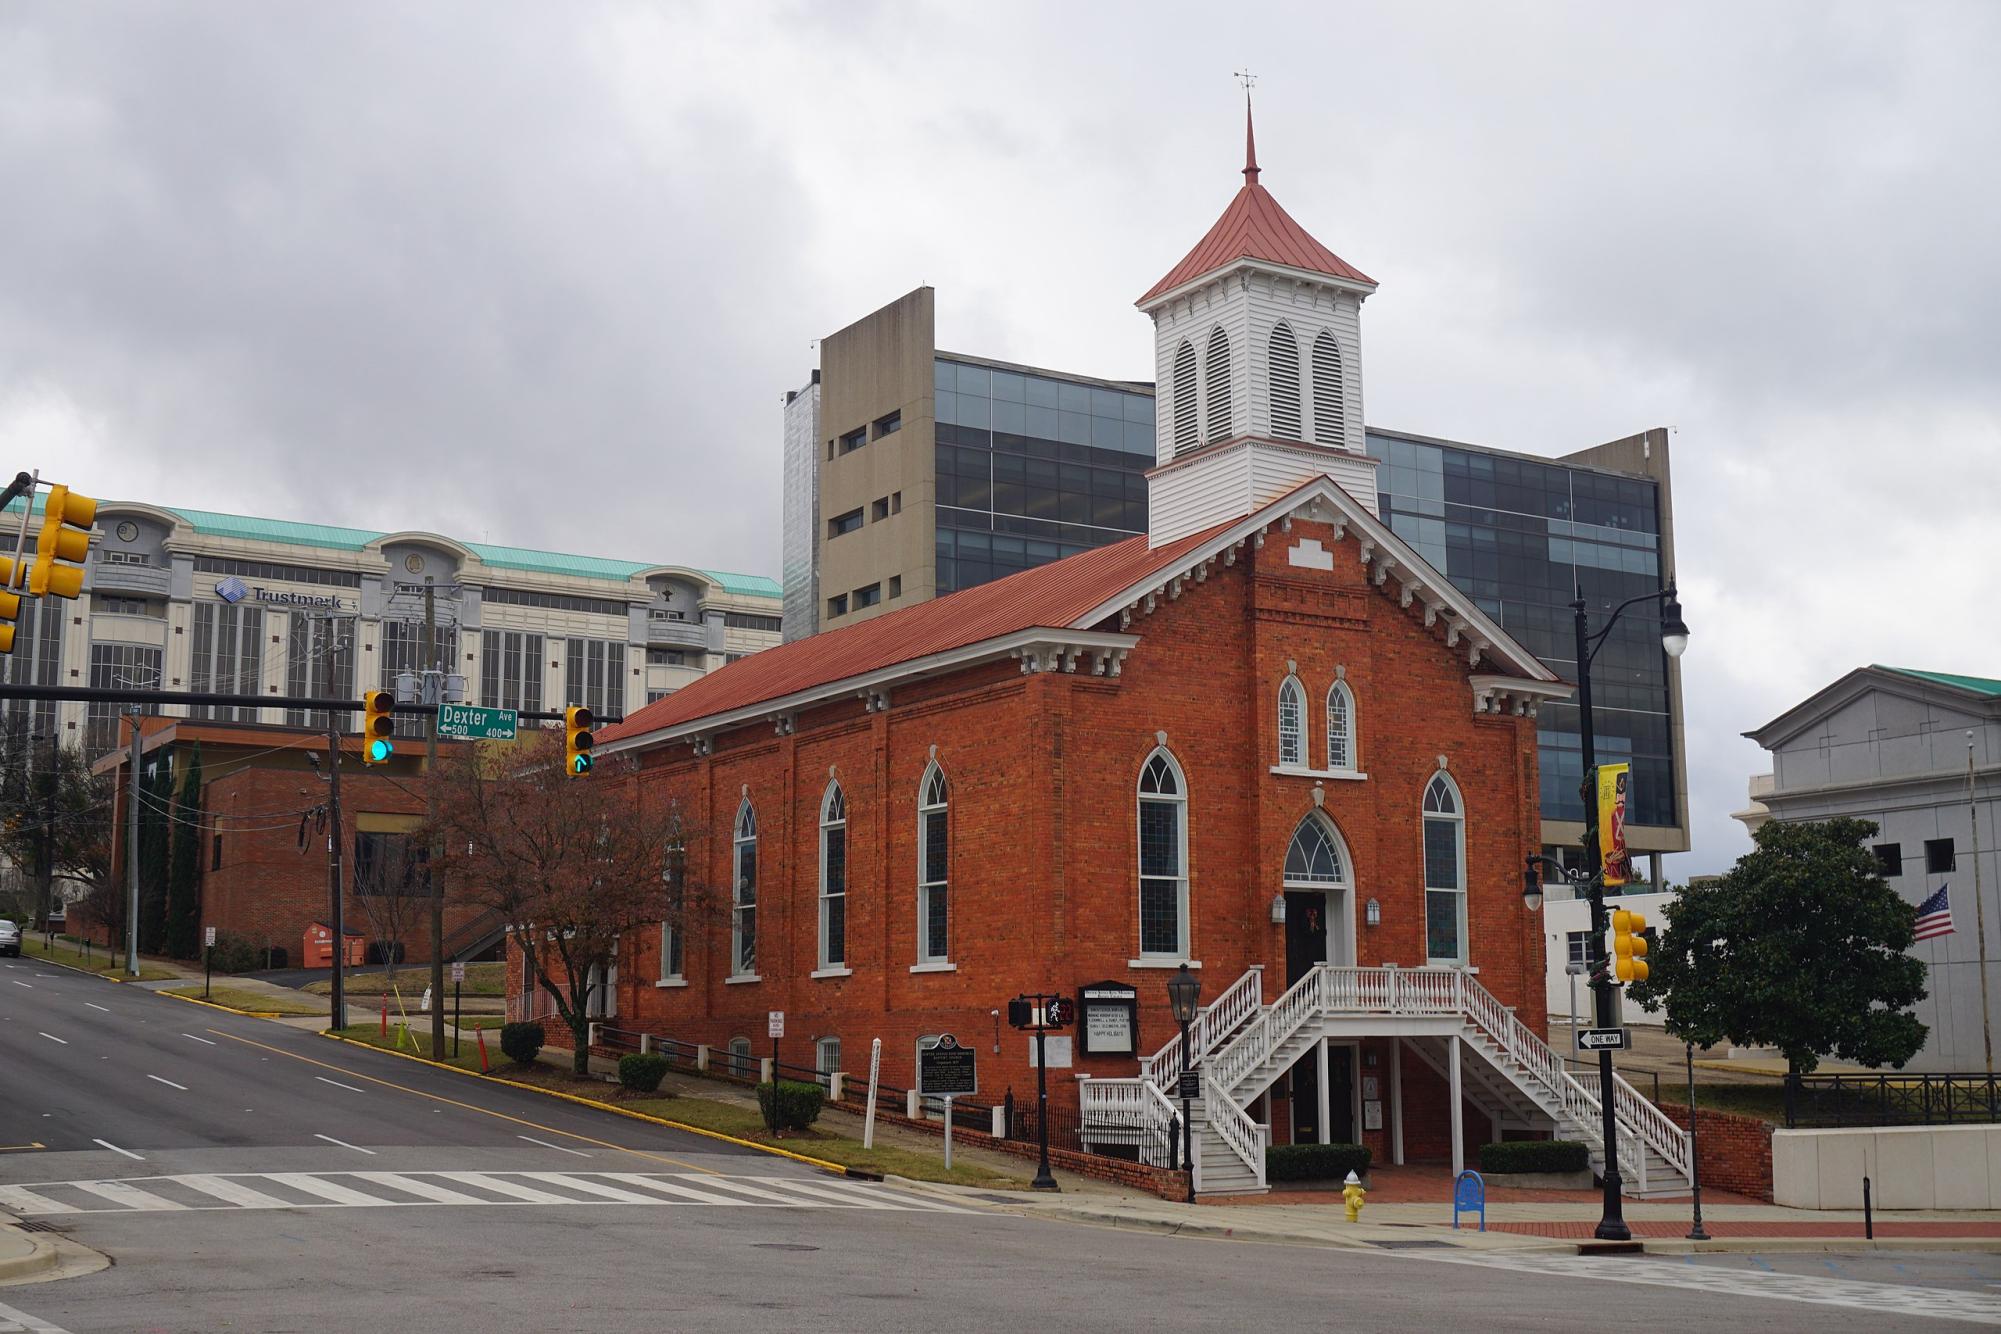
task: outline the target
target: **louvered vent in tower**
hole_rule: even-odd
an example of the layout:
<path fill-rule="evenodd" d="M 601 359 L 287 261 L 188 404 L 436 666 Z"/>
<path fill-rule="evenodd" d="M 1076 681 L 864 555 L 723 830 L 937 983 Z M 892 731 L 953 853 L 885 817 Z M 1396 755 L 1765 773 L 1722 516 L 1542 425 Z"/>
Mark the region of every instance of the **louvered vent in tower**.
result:
<path fill-rule="evenodd" d="M 1177 349 L 1173 370 L 1172 401 L 1174 452 L 1177 456 L 1195 448 L 1200 442 L 1197 390 L 1197 356 L 1191 344 L 1184 340 Z"/>
<path fill-rule="evenodd" d="M 1274 327 L 1268 341 L 1268 360 L 1271 434 L 1279 438 L 1294 440 L 1302 439 L 1299 361 L 1297 342 L 1289 326 L 1281 322 Z"/>
<path fill-rule="evenodd" d="M 1231 373 L 1229 340 L 1219 325 L 1213 329 L 1208 342 L 1206 367 L 1208 404 L 1208 441 L 1212 443 L 1228 439 L 1231 434 Z"/>
<path fill-rule="evenodd" d="M 1313 437 L 1317 443 L 1338 446 L 1346 445 L 1344 397 L 1342 385 L 1342 361 L 1338 344 L 1330 332 L 1322 331 L 1315 340 L 1312 353 Z"/>

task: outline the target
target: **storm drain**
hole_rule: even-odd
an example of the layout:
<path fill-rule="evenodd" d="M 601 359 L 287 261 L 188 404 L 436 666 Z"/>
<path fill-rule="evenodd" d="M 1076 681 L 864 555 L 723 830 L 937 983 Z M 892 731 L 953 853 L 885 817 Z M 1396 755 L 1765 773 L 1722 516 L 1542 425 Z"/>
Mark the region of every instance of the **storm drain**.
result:
<path fill-rule="evenodd" d="M 17 1222 L 13 1225 L 23 1231 L 62 1234 L 69 1229 L 40 1220 L 24 1219 Z"/>

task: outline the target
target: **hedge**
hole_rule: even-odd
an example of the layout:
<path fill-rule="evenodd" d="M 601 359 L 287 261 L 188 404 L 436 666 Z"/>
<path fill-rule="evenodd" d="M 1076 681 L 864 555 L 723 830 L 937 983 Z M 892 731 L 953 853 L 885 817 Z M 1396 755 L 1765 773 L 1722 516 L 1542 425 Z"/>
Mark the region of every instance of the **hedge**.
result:
<path fill-rule="evenodd" d="M 1527 1140 L 1489 1143 L 1480 1147 L 1478 1155 L 1480 1169 L 1483 1173 L 1510 1174 L 1540 1173 L 1559 1174 L 1590 1170 L 1588 1146 L 1581 1142 L 1558 1140 Z"/>
<path fill-rule="evenodd" d="M 778 1081 L 777 1088 L 779 1127 L 785 1129 L 807 1129 L 818 1119 L 824 1102 L 825 1090 L 817 1083 Z M 767 1125 L 771 1124 L 773 1087 L 772 1083 L 759 1083 L 756 1088 L 760 1111 Z"/>
<path fill-rule="evenodd" d="M 624 1087 L 633 1091 L 650 1093 L 657 1091 L 669 1067 L 668 1058 L 661 1054 L 648 1052 L 622 1055 L 618 1063 L 618 1078 Z"/>
<path fill-rule="evenodd" d="M 534 1062 L 545 1042 L 545 1035 L 541 1024 L 534 1022 L 509 1022 L 501 1027 L 500 1044 L 502 1052 L 519 1064 L 526 1065 Z"/>
<path fill-rule="evenodd" d="M 1275 1145 L 1267 1150 L 1266 1171 L 1268 1181 L 1343 1180 L 1349 1172 L 1366 1173 L 1371 1162 L 1371 1152 L 1366 1146 L 1353 1143 Z"/>

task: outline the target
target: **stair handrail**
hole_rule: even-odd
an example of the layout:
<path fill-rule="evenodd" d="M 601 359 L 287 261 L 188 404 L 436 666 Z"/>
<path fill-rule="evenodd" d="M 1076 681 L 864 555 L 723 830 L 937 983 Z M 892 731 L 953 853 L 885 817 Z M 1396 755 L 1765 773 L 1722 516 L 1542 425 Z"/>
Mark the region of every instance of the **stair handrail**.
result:
<path fill-rule="evenodd" d="M 1632 1131 L 1632 1160 L 1640 1164 L 1644 1181 L 1644 1150 L 1652 1149 L 1685 1179 L 1692 1179 L 1687 1132 L 1669 1118 L 1615 1071 L 1615 1110 L 1619 1116 L 1622 1128 L 1630 1127 Z M 1592 1070 L 1581 1070 L 1574 1077 L 1596 1096 L 1599 1085 L 1598 1073 Z"/>
<path fill-rule="evenodd" d="M 1270 1058 L 1277 1047 L 1326 1010 L 1329 996 L 1330 967 L 1321 964 L 1307 971 L 1283 996 L 1264 1008 L 1228 1046 L 1212 1053 L 1203 1063 L 1205 1088 L 1212 1086 L 1234 1100 L 1235 1090 L 1246 1076 Z"/>
<path fill-rule="evenodd" d="M 1266 1187 L 1267 1181 L 1262 1131 L 1230 1093 L 1220 1091 L 1210 1095 L 1205 1087 L 1204 1110 L 1208 1124 L 1253 1174 L 1258 1187 Z"/>
<path fill-rule="evenodd" d="M 1189 1028 L 1189 1041 L 1199 1062 L 1222 1040 L 1254 1014 L 1262 1006 L 1262 965 L 1253 965 L 1195 1017 Z M 1155 1053 L 1140 1060 L 1140 1077 L 1166 1091 L 1190 1065 L 1182 1048 L 1181 1035 L 1178 1031 Z"/>

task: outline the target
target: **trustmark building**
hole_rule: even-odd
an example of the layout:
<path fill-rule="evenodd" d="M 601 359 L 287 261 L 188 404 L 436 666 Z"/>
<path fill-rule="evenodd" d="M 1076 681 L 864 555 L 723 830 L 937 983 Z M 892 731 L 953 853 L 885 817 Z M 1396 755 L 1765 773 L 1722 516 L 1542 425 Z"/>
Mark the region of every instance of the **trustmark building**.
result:
<path fill-rule="evenodd" d="M 1210 1193 L 1263 1189 L 1265 1140 L 1366 1141 L 1382 1161 L 1459 1160 L 1470 1147 L 1507 1134 L 1597 1139 L 1595 1099 L 1543 1046 L 1543 932 L 1519 891 L 1522 856 L 1539 848 L 1537 714 L 1571 690 L 1384 522 L 1361 422 L 1360 308 L 1377 285 L 1307 234 L 1262 186 L 1256 164 L 1210 234 L 1138 303 L 1155 323 L 1161 398 L 1144 534 L 761 653 L 706 677 L 600 735 L 601 748 L 634 756 L 643 800 L 679 804 L 696 830 L 687 876 L 726 908 L 624 945 L 615 992 L 618 1025 L 721 1048 L 762 1049 L 767 1012 L 782 1009 L 794 1052 L 811 1042 L 822 1070 L 865 1071 L 871 1039 L 882 1039 L 884 1079 L 909 1085 L 920 1047 L 947 1033 L 980 1050 L 983 1093 L 1033 1089 L 1029 1041 L 1009 1032 L 994 1047 L 994 1011 L 1020 992 L 1135 996 L 1135 1024 L 1086 1025 L 1051 1062 L 1058 1104 L 1076 1110 L 1094 1147 L 1161 1163 L 1174 1081 L 1186 1062 L 1167 1011 L 1165 981 L 1184 962 L 1201 976 L 1206 1007 L 1191 1042 L 1204 1079 L 1196 1113 L 1199 1188 Z"/>

